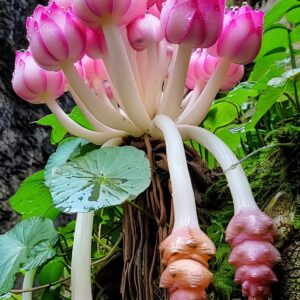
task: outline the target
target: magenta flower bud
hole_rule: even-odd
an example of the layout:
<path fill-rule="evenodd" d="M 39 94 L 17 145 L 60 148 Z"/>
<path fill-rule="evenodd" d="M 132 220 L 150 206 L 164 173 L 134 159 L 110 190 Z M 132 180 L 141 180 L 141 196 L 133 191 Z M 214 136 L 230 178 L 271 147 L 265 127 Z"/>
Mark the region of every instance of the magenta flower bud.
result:
<path fill-rule="evenodd" d="M 161 17 L 161 23 L 163 31 L 167 40 L 172 43 L 177 44 L 185 43 L 195 48 L 206 48 L 212 46 L 218 38 L 222 30 L 224 13 L 224 0 L 212 0 L 208 1 L 190 0 L 168 0 L 162 10 Z"/>
<path fill-rule="evenodd" d="M 50 3 L 48 4 L 52 4 L 54 2 L 59 6 L 66 11 L 70 8 L 71 8 L 71 6 L 72 0 L 52 0 L 48 2 Z"/>
<path fill-rule="evenodd" d="M 264 13 L 259 10 L 253 10 L 247 5 L 237 9 L 230 10 L 225 14 L 223 30 L 218 40 L 208 51 L 212 55 L 227 58 L 238 64 L 246 64 L 252 61 L 257 55 L 261 47 L 263 26 L 263 19 Z"/>
<path fill-rule="evenodd" d="M 34 104 L 46 103 L 50 100 L 55 99 L 59 97 L 64 94 L 65 81 L 63 73 L 60 71 L 56 72 L 50 71 L 46 71 L 38 66 L 29 51 L 22 52 L 18 50 L 16 54 L 15 66 L 15 70 L 13 75 L 12 84 L 14 90 L 18 96 L 25 100 Z"/>
<path fill-rule="evenodd" d="M 160 10 L 158 11 L 161 11 L 163 6 L 166 1 L 167 0 L 156 0 L 156 4 L 158 9 Z"/>
<path fill-rule="evenodd" d="M 241 211 L 234 216 L 230 222 L 226 230 L 226 241 L 230 244 L 233 249 L 229 259 L 229 263 L 233 264 L 237 269 L 235 277 L 235 282 L 242 284 L 242 291 L 244 296 L 253 297 L 260 299 L 267 297 L 270 292 L 269 285 L 277 281 L 276 277 L 272 270 L 273 265 L 281 260 L 280 254 L 276 248 L 272 244 L 278 232 L 272 220 L 258 209 L 249 209 Z"/>
<path fill-rule="evenodd" d="M 155 4 L 156 2 L 156 0 L 148 0 L 147 3 L 147 8 L 149 8 Z"/>
<path fill-rule="evenodd" d="M 150 14 L 147 14 L 142 17 L 138 18 L 134 21 L 128 25 L 127 29 L 128 39 L 132 47 L 137 51 L 141 51 L 153 45 L 159 43 L 163 39 L 163 35 L 161 29 L 159 19 L 154 16 Z"/>
<path fill-rule="evenodd" d="M 143 15 L 145 13 L 147 6 L 147 0 L 105 0 L 101 1 L 97 0 L 74 0 L 72 4 L 73 10 L 77 17 L 87 26 L 91 28 L 98 28 L 106 23 L 127 24 L 136 18 Z"/>
<path fill-rule="evenodd" d="M 95 30 L 88 28 L 86 30 L 87 45 L 86 46 L 86 54 L 91 58 L 96 59 L 107 53 L 107 47 L 105 37 L 103 32 L 101 29 Z"/>
<path fill-rule="evenodd" d="M 148 13 L 158 18 L 159 20 L 160 18 L 161 13 L 156 4 L 152 5 L 152 6 L 148 8 L 147 13 Z"/>
<path fill-rule="evenodd" d="M 66 11 L 54 2 L 47 6 L 48 7 L 38 6 L 34 12 L 32 17 L 28 18 L 27 23 L 27 30 L 30 43 L 30 50 L 36 62 L 42 67 L 47 70 L 56 70 L 60 69 L 60 64 L 67 62 L 75 62 L 81 59 L 84 54 L 86 43 L 85 29 L 83 27 L 72 14 L 70 10 Z"/>

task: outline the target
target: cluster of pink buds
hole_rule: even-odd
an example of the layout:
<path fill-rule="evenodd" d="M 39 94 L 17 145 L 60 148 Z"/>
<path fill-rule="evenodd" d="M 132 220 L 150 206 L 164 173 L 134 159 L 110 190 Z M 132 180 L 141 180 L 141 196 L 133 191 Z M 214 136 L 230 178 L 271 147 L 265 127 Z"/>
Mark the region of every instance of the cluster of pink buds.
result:
<path fill-rule="evenodd" d="M 278 236 L 278 232 L 272 220 L 258 209 L 246 209 L 237 213 L 230 222 L 226 230 L 226 240 L 231 246 L 233 250 L 229 259 L 229 263 L 233 264 L 237 269 L 235 277 L 235 282 L 242 284 L 243 295 L 250 297 L 247 299 L 265 299 L 270 293 L 269 283 L 278 282 L 276 277 L 271 268 L 281 260 L 280 254 L 273 244 L 274 238 Z"/>
<path fill-rule="evenodd" d="M 199 228 L 191 183 L 183 193 L 175 185 L 182 185 L 182 177 L 189 177 L 187 168 L 184 173 L 170 166 L 179 162 L 177 146 L 169 146 L 176 131 L 180 140 L 179 127 L 189 125 L 199 125 L 205 117 L 218 91 L 231 89 L 240 81 L 244 73 L 243 65 L 252 61 L 259 52 L 262 37 L 263 13 L 246 5 L 239 8 L 225 9 L 225 0 L 50 0 L 47 6 L 37 6 L 32 16 L 27 19 L 28 50 L 17 53 L 13 84 L 14 89 L 19 96 L 32 103 L 46 103 L 61 123 L 71 134 L 85 138 L 99 146 L 112 139 L 128 136 L 138 137 L 147 134 L 158 137 L 152 125 L 159 126 L 163 132 L 170 157 L 173 149 L 177 156 L 168 161 L 171 176 L 176 224 L 171 235 L 162 243 L 160 248 L 166 269 L 162 276 L 161 286 L 169 289 L 171 299 L 202 299 L 212 276 L 208 269 L 208 260 L 215 250 L 213 245 Z M 227 239 L 234 249 L 231 260 L 238 268 L 236 280 L 242 283 L 245 295 L 268 295 L 268 283 L 275 278 L 270 268 L 278 259 L 278 253 L 272 248 L 273 234 L 266 235 L 266 229 L 273 230 L 269 221 L 257 214 L 248 215 L 251 220 L 242 226 L 233 224 L 242 222 L 238 215 L 231 222 L 227 231 Z M 67 90 L 94 129 L 87 130 L 69 118 L 55 100 Z M 186 164 L 184 152 L 182 148 L 182 165 Z M 169 125 L 173 134 L 167 140 Z M 77 296 L 77 298 L 90 300 L 90 296 Z M 250 233 L 250 229 L 264 234 Z"/>

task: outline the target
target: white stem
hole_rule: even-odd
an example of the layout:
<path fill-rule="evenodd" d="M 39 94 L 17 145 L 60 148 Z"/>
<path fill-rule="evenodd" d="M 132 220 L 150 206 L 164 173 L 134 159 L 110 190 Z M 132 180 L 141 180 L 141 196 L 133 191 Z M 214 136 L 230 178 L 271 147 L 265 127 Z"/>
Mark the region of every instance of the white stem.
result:
<path fill-rule="evenodd" d="M 197 99 L 201 93 L 202 89 L 199 83 L 197 83 L 194 90 L 190 92 L 188 96 L 186 97 L 188 101 L 184 101 L 186 100 L 184 98 L 182 109 L 183 107 L 183 110 L 181 116 L 182 117 L 183 117 L 188 113 L 189 113 L 193 106 L 197 100 Z M 187 98 L 188 97 L 190 98 Z"/>
<path fill-rule="evenodd" d="M 151 118 L 153 118 L 155 114 L 157 109 L 157 105 L 156 100 L 158 92 L 158 88 L 162 89 L 162 83 L 159 88 L 158 86 L 157 88 L 157 81 L 159 81 L 158 74 L 161 70 L 158 69 L 158 49 L 156 44 L 151 46 L 146 50 L 147 52 L 147 56 L 148 66 L 147 79 L 148 77 L 147 83 L 145 86 L 145 104 L 147 111 Z"/>
<path fill-rule="evenodd" d="M 91 240 L 92 236 L 93 224 L 94 212 L 90 212 L 88 213 L 78 213 L 77 216 L 74 237 L 73 248 L 72 253 L 71 276 L 72 300 L 93 300 L 92 295 L 91 276 L 90 272 L 91 260 Z M 122 138 L 115 138 L 106 142 L 102 147 L 116 146 L 122 143 Z"/>
<path fill-rule="evenodd" d="M 166 145 L 167 158 L 172 188 L 172 192 L 175 218 L 174 229 L 180 228 L 184 226 L 199 226 L 198 223 L 194 194 L 188 168 L 184 149 L 181 137 L 175 123 L 168 117 L 163 115 L 160 115 L 154 118 L 153 123 L 163 134 Z M 151 134 L 157 136 L 158 132 L 155 132 L 155 128 L 152 128 Z"/>
<path fill-rule="evenodd" d="M 102 123 L 91 114 L 84 104 L 77 95 L 74 90 L 70 87 L 69 90 L 75 102 L 81 111 L 87 119 L 92 126 L 93 126 L 96 131 L 101 131 L 108 132 L 115 131 L 115 130 L 109 127 L 108 127 Z"/>
<path fill-rule="evenodd" d="M 24 277 L 22 289 L 24 290 L 31 289 L 33 286 L 33 284 L 35 276 L 36 270 L 34 269 L 35 270 L 28 271 L 26 272 Z M 22 300 L 32 300 L 32 291 L 28 292 L 23 292 L 22 295 Z"/>
<path fill-rule="evenodd" d="M 111 70 L 113 73 L 113 77 L 116 81 L 116 87 L 127 113 L 129 117 L 134 123 L 134 124 L 144 132 L 148 131 L 151 121 L 144 106 L 134 75 L 121 34 L 117 25 L 111 24 L 105 24 L 103 29 L 109 51 L 109 55 L 111 66 Z"/>
<path fill-rule="evenodd" d="M 196 141 L 210 151 L 219 163 L 225 174 L 232 196 L 234 204 L 235 213 L 237 213 L 243 209 L 253 208 L 257 208 L 257 205 L 255 201 L 246 175 L 244 171 L 237 158 L 225 143 L 220 139 L 212 133 L 205 129 L 199 127 L 186 125 L 179 125 L 178 128 L 183 139 L 183 140 L 187 140 L 191 139 Z"/>
<path fill-rule="evenodd" d="M 181 111 L 181 106 L 182 100 L 184 93 L 185 81 L 191 54 L 192 52 L 192 47 L 185 45 L 179 45 L 178 49 L 175 62 L 172 71 L 168 80 L 167 84 L 159 109 L 159 113 L 164 114 L 174 119 L 178 116 Z"/>
<path fill-rule="evenodd" d="M 196 102 L 189 111 L 189 112 L 178 118 L 177 124 L 184 125 L 184 124 L 199 125 L 203 121 L 207 114 L 212 102 L 217 94 L 222 84 L 230 66 L 231 62 L 229 59 L 222 58 L 219 63 L 213 74 L 210 78 L 202 92 L 196 101 Z"/>
<path fill-rule="evenodd" d="M 92 91 L 88 87 L 80 76 L 74 65 L 71 63 L 66 63 L 62 65 L 62 69 L 72 88 L 76 93 L 81 100 L 86 106 L 89 111 L 100 121 L 106 125 L 113 128 L 125 130 L 126 131 L 134 136 L 139 136 L 143 133 L 129 120 L 124 118 L 115 110 L 111 107 L 107 105 Z"/>
<path fill-rule="evenodd" d="M 93 143 L 100 145 L 109 140 L 116 137 L 122 137 L 127 135 L 128 133 L 119 131 L 111 132 L 98 132 L 89 130 L 81 126 L 71 119 L 61 108 L 55 100 L 47 101 L 47 104 L 52 113 L 56 116 L 58 120 L 65 129 L 70 133 L 75 136 L 81 137 L 86 139 Z"/>
<path fill-rule="evenodd" d="M 90 272 L 91 260 L 91 243 L 93 224 L 94 212 L 90 212 L 88 213 L 78 213 L 77 216 L 74 237 L 73 248 L 72 253 L 71 274 L 71 278 L 72 300 L 93 300 L 92 295 L 91 276 Z"/>

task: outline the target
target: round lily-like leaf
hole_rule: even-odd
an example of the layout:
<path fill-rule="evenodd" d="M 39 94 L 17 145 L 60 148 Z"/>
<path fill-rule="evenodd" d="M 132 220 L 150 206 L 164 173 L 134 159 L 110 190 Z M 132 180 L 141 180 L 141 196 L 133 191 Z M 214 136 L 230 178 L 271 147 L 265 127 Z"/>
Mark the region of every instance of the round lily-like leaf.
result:
<path fill-rule="evenodd" d="M 139 150 L 134 147 L 126 146 L 122 147 L 106 147 L 95 150 L 83 156 L 73 160 L 61 166 L 52 169 L 52 174 L 49 186 L 52 195 L 54 206 L 66 212 L 73 213 L 93 211 L 101 208 L 120 204 L 128 200 L 133 200 L 149 186 L 151 177 L 150 164 L 143 151 Z"/>
<path fill-rule="evenodd" d="M 5 234 L 0 236 L 0 295 L 9 291 L 13 286 L 15 274 L 21 269 L 29 271 L 35 269 L 54 256 L 55 256 L 55 251 L 54 246 L 57 242 L 58 236 L 54 228 L 52 221 L 48 219 L 37 218 L 28 219 L 19 223 L 12 229 Z"/>

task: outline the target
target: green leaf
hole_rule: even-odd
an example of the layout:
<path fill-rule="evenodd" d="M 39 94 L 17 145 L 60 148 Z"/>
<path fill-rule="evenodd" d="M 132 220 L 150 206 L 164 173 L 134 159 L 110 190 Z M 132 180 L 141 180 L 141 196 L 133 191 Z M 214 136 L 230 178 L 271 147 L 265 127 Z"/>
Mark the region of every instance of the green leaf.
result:
<path fill-rule="evenodd" d="M 52 144 L 56 144 L 60 142 L 64 137 L 67 133 L 67 129 L 66 131 L 59 122 L 55 115 L 51 114 L 50 114 L 46 116 L 37 121 L 36 123 L 40 125 L 46 126 L 50 126 L 52 127 L 51 136 L 51 142 Z"/>
<path fill-rule="evenodd" d="M 275 77 L 268 81 L 268 86 L 276 87 L 280 87 L 284 86 L 287 80 L 286 78 L 280 77 Z"/>
<path fill-rule="evenodd" d="M 37 124 L 45 126 L 50 126 L 52 127 L 51 136 L 51 142 L 52 144 L 56 144 L 60 142 L 64 137 L 67 133 L 68 132 L 64 128 L 59 122 L 55 115 L 51 114 L 49 114 L 36 122 Z M 72 120 L 73 120 L 82 126 L 88 129 L 93 129 L 83 114 L 77 106 L 75 106 L 72 110 L 70 114 L 68 114 Z"/>
<path fill-rule="evenodd" d="M 275 3 L 270 10 L 266 15 L 264 21 L 264 28 L 267 29 L 272 26 L 276 22 L 281 20 L 287 11 L 294 7 L 300 6 L 299 5 L 299 1 L 297 0 L 280 0 Z"/>
<path fill-rule="evenodd" d="M 277 53 L 269 55 L 268 55 L 256 60 L 254 67 L 249 77 L 249 80 L 254 81 L 260 80 L 262 77 L 269 73 L 271 65 L 275 64 L 275 67 L 281 71 L 282 73 L 282 67 L 284 67 L 288 64 L 290 63 L 290 59 L 286 60 L 286 53 Z M 271 76 L 274 77 L 277 75 L 273 76 L 275 75 Z"/>
<path fill-rule="evenodd" d="M 300 6 L 289 10 L 286 14 L 286 18 L 289 23 L 295 24 L 300 23 Z"/>
<path fill-rule="evenodd" d="M 228 100 L 233 103 L 240 106 L 249 98 L 254 98 L 258 96 L 258 92 L 254 87 L 255 82 L 245 82 L 241 83 L 235 88 L 227 94 L 227 96 L 223 99 L 226 101 Z"/>
<path fill-rule="evenodd" d="M 59 280 L 63 275 L 64 266 L 63 262 L 63 258 L 59 257 L 56 257 L 45 265 L 39 273 L 37 277 L 40 285 L 43 285 L 51 283 Z"/>
<path fill-rule="evenodd" d="M 256 110 L 253 116 L 247 125 L 247 130 L 251 130 L 255 129 L 255 126 L 259 121 L 269 110 L 281 96 L 282 92 L 281 88 L 275 88 L 269 87 L 263 92 L 259 98 L 256 106 Z"/>
<path fill-rule="evenodd" d="M 127 146 L 123 147 L 107 147 L 92 151 L 85 155 L 67 163 L 59 167 L 53 169 L 52 176 L 49 187 L 54 201 L 54 206 L 66 212 L 85 212 L 98 209 L 109 206 L 120 204 L 126 201 L 135 199 L 137 195 L 144 191 L 150 183 L 150 179 L 151 175 L 149 162 L 144 152 L 133 147 Z"/>
<path fill-rule="evenodd" d="M 288 30 L 283 28 L 276 28 L 268 31 L 263 34 L 262 43 L 261 49 L 257 57 L 257 59 L 258 59 L 275 50 L 276 49 L 280 49 L 277 51 L 282 52 L 284 52 L 289 47 L 289 43 Z"/>
<path fill-rule="evenodd" d="M 15 275 L 20 269 L 26 270 L 26 271 L 34 269 L 41 265 L 55 255 L 54 245 L 56 244 L 58 237 L 51 220 L 38 218 L 33 218 L 20 222 L 12 229 L 5 234 L 0 236 L 0 294 L 8 292 L 13 286 Z"/>
<path fill-rule="evenodd" d="M 48 186 L 49 184 L 50 179 L 51 181 L 52 170 L 54 167 L 58 167 L 64 164 L 69 160 L 70 160 L 80 154 L 81 147 L 89 143 L 87 140 L 80 138 L 74 138 L 64 143 L 60 144 L 56 150 L 49 158 L 47 164 L 45 168 L 45 181 Z"/>
<path fill-rule="evenodd" d="M 52 198 L 49 189 L 44 182 L 44 171 L 39 171 L 24 180 L 20 187 L 15 194 L 15 195 L 10 198 L 9 202 L 12 208 L 18 213 L 22 214 L 22 219 L 26 219 L 37 216 L 49 218 L 54 220 L 59 214 L 59 210 L 53 207 L 52 202 Z"/>
<path fill-rule="evenodd" d="M 238 112 L 236 106 L 227 102 L 216 102 L 210 109 L 204 122 L 203 123 L 204 127 L 210 130 L 211 131 L 215 131 L 215 129 L 225 126 L 235 121 L 238 116 Z"/>
<path fill-rule="evenodd" d="M 300 25 L 296 26 L 291 32 L 291 35 L 290 35 L 292 43 L 293 44 L 294 44 L 300 41 Z"/>
<path fill-rule="evenodd" d="M 299 76 L 300 72 L 300 68 L 294 68 L 296 69 L 292 69 L 282 74 L 282 77 L 286 79 L 293 79 Z"/>

